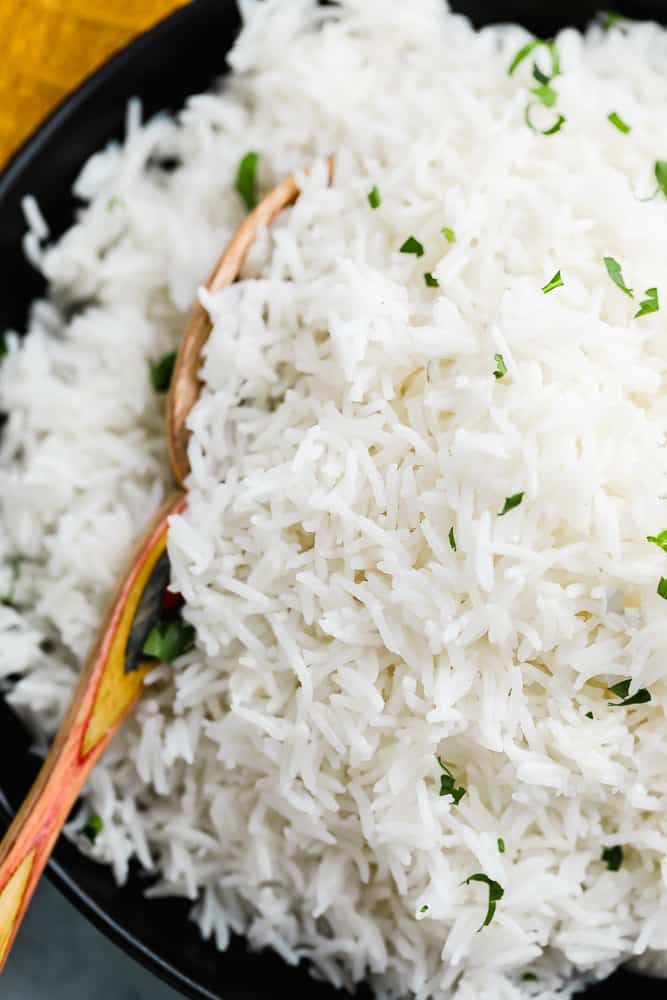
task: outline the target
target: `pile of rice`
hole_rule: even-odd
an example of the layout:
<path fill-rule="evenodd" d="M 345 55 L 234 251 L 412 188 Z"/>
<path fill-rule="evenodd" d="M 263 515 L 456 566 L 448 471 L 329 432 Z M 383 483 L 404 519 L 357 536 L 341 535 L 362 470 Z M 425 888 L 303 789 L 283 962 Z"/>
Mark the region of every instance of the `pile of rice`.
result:
<path fill-rule="evenodd" d="M 22 557 L 13 606 L 0 606 L 0 669 L 11 703 L 45 735 L 54 732 L 127 551 L 170 486 L 163 427 L 164 399 L 149 384 L 147 364 L 175 347 L 196 289 L 246 211 L 233 183 L 243 153 L 259 151 L 262 189 L 298 169 L 304 193 L 255 244 L 240 284 L 203 300 L 215 322 L 204 365 L 205 390 L 191 417 L 189 508 L 169 530 L 173 578 L 197 634 L 196 649 L 150 675 L 150 689 L 91 778 L 88 806 L 105 824 L 91 851 L 123 880 L 133 857 L 161 876 L 156 892 L 188 896 L 201 931 L 225 948 L 233 931 L 347 987 L 369 977 L 379 997 L 554 998 L 636 956 L 667 949 L 667 606 L 656 590 L 667 555 L 645 539 L 667 528 L 667 337 L 663 310 L 634 319 L 644 287 L 659 286 L 667 253 L 667 200 L 655 190 L 654 163 L 667 154 L 667 33 L 649 23 L 559 34 L 558 102 L 539 128 L 564 115 L 561 130 L 546 137 L 525 124 L 533 57 L 508 76 L 507 66 L 529 36 L 518 26 L 477 31 L 437 1 L 354 0 L 320 10 L 312 0 L 252 0 L 222 91 L 193 97 L 175 121 L 164 116 L 141 126 L 133 106 L 126 140 L 88 162 L 75 187 L 87 204 L 74 227 L 53 247 L 33 201 L 26 247 L 52 284 L 48 300 L 36 304 L 25 341 L 11 334 L 0 370 L 0 407 L 10 415 L 0 445 L 0 592 L 10 589 L 11 558 Z M 612 708 L 606 686 L 627 679 L 652 695 L 649 703 Z M 488 886 L 464 879 L 481 872 L 505 889 L 492 922 L 478 933 L 486 912 Z M 458 805 L 440 791 L 439 753 L 466 792 Z M 617 259 L 634 301 L 609 279 L 602 257 Z M 624 863 L 612 871 L 601 852 L 619 845 Z M 424 247 L 423 257 L 398 251 L 410 235 Z M 565 284 L 546 294 L 541 289 L 559 269 Z M 625 135 L 607 119 L 613 110 L 632 127 Z M 505 498 L 521 493 L 521 503 L 501 518 Z M 367 194 L 376 184 L 382 203 L 372 209 Z M 324 159 L 337 157 L 330 187 Z"/>

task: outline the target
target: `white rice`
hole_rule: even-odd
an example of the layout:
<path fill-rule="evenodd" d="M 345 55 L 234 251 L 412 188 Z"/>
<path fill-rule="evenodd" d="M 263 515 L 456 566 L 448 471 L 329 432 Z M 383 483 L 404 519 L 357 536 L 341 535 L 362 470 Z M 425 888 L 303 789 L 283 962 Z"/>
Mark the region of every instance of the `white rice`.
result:
<path fill-rule="evenodd" d="M 644 539 L 667 528 L 667 342 L 664 311 L 633 320 L 643 289 L 660 285 L 667 248 L 667 199 L 641 200 L 654 190 L 653 164 L 667 153 L 667 32 L 648 24 L 557 36 L 563 72 L 553 83 L 566 124 L 551 137 L 531 131 L 524 122 L 532 60 L 508 77 L 507 66 L 528 35 L 518 26 L 475 31 L 436 0 L 414 0 L 403 8 L 376 0 L 352 0 L 322 11 L 310 0 L 244 2 L 245 27 L 230 58 L 234 72 L 220 93 L 195 96 L 175 121 L 162 116 L 139 128 L 135 105 L 125 146 L 113 145 L 86 164 L 75 190 L 88 203 L 73 229 L 46 251 L 47 225 L 30 202 L 28 248 L 52 284 L 49 300 L 35 304 L 27 339 L 12 337 L 0 373 L 0 407 L 11 414 L 1 444 L 0 588 L 9 589 L 11 556 L 23 556 L 14 608 L 0 607 L 0 678 L 20 674 L 7 698 L 45 734 L 57 725 L 120 565 L 169 484 L 162 406 L 147 380 L 147 364 L 176 345 L 188 305 L 245 210 L 232 185 L 239 158 L 249 149 L 261 151 L 261 187 L 314 162 L 299 202 L 256 242 L 240 285 L 203 299 L 215 323 L 204 366 L 206 389 L 193 413 L 188 512 L 172 522 L 169 547 L 175 580 L 198 636 L 196 650 L 152 673 L 149 691 L 90 780 L 89 805 L 105 822 L 93 852 L 123 881 L 132 857 L 161 874 L 156 892 L 190 897 L 201 931 L 225 948 L 233 931 L 347 987 L 369 977 L 380 997 L 560 997 L 632 957 L 667 951 L 667 607 L 655 592 L 667 555 Z M 603 686 L 627 678 L 652 693 L 647 705 L 611 709 Z M 505 888 L 492 923 L 477 933 L 486 911 L 487 886 L 463 881 L 478 871 Z M 439 752 L 468 792 L 457 806 L 439 792 Z M 619 260 L 634 303 L 610 281 L 603 256 Z M 601 850 L 621 844 L 621 870 L 608 871 Z M 397 252 L 411 234 L 426 248 L 423 258 Z M 172 174 L 146 164 L 160 155 L 183 161 Z M 633 127 L 625 136 L 606 119 L 613 110 Z M 540 288 L 560 269 L 565 285 L 545 295 Z M 498 518 L 505 498 L 520 492 L 522 504 Z M 335 179 L 328 187 L 324 158 L 336 155 Z M 509 372 L 496 380 L 494 354 L 502 354 Z M 383 202 L 373 211 L 366 196 L 376 183 Z"/>

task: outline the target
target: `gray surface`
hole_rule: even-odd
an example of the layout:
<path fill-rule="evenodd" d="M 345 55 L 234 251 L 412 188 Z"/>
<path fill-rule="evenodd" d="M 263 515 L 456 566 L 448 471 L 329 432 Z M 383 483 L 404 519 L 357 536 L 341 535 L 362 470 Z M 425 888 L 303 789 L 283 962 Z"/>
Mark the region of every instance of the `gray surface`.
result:
<path fill-rule="evenodd" d="M 66 901 L 45 879 L 38 889 L 7 963 L 0 990 L 1 1000 L 178 1000 L 179 995 L 137 964 L 101 934 Z"/>

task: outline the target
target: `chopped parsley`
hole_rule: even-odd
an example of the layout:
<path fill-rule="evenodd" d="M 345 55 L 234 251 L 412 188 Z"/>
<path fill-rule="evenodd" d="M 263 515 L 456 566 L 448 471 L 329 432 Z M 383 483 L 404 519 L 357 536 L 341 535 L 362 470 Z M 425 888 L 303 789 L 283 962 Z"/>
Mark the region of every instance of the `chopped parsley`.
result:
<path fill-rule="evenodd" d="M 654 543 L 664 551 L 667 552 L 667 530 L 664 530 L 656 536 L 647 536 L 646 540 L 651 543 Z"/>
<path fill-rule="evenodd" d="M 558 113 L 556 120 L 549 128 L 542 130 L 536 127 L 531 118 L 531 110 L 534 105 L 535 104 L 531 103 L 526 106 L 524 114 L 524 119 L 526 123 L 533 131 L 538 132 L 545 136 L 552 135 L 558 132 L 566 121 L 565 116 L 560 113 Z"/>
<path fill-rule="evenodd" d="M 14 604 L 16 588 L 20 574 L 20 568 L 22 560 L 20 556 L 16 556 L 10 560 L 11 574 L 9 588 L 6 594 L 0 600 L 0 604 L 10 606 Z"/>
<path fill-rule="evenodd" d="M 534 982 L 538 981 L 538 976 L 534 972 L 528 971 L 522 974 L 521 979 L 524 982 Z"/>
<path fill-rule="evenodd" d="M 0 361 L 7 355 L 8 351 L 6 337 L 4 333 L 0 333 Z"/>
<path fill-rule="evenodd" d="M 494 377 L 497 379 L 501 379 L 507 373 L 507 369 L 502 355 L 498 353 L 494 355 L 494 359 L 496 363 L 496 368 L 493 372 Z"/>
<path fill-rule="evenodd" d="M 667 579 L 661 576 L 657 588 L 657 592 L 663 599 L 667 599 Z"/>
<path fill-rule="evenodd" d="M 615 845 L 615 846 L 603 849 L 601 858 L 607 865 L 608 870 L 615 872 L 618 871 L 623 863 L 624 857 L 623 847 L 620 845 Z"/>
<path fill-rule="evenodd" d="M 667 198 L 667 161 L 663 160 L 655 161 L 654 172 L 659 188 Z"/>
<path fill-rule="evenodd" d="M 520 492 L 518 493 L 506 498 L 504 504 L 503 509 L 499 512 L 498 516 L 503 516 L 510 511 L 520 505 L 524 496 L 524 492 Z"/>
<path fill-rule="evenodd" d="M 616 112 L 611 112 L 607 117 L 610 122 L 621 132 L 624 134 L 628 134 L 631 130 L 631 126 L 624 122 Z"/>
<path fill-rule="evenodd" d="M 609 690 L 622 700 L 619 702 L 607 702 L 611 707 L 621 707 L 647 703 L 651 701 L 651 694 L 646 688 L 639 688 L 633 695 L 629 697 L 629 690 L 631 683 L 631 679 L 626 679 L 613 685 L 609 685 Z"/>
<path fill-rule="evenodd" d="M 536 37 L 521 48 L 516 54 L 512 60 L 508 69 L 508 75 L 512 76 L 517 67 L 536 49 L 541 46 L 546 46 L 549 52 L 551 59 L 551 73 L 548 77 L 540 71 L 535 63 L 533 67 L 533 75 L 540 83 L 546 83 L 554 77 L 560 74 L 560 59 L 558 50 L 555 41 Z"/>
<path fill-rule="evenodd" d="M 545 46 L 549 52 L 551 63 L 550 73 L 544 72 L 537 63 L 533 61 L 532 76 L 538 85 L 529 91 L 543 107 L 551 108 L 555 106 L 558 96 L 557 92 L 551 85 L 554 78 L 560 75 L 561 69 L 559 52 L 555 41 L 538 38 L 534 38 L 520 49 L 513 58 L 508 69 L 508 75 L 512 76 L 519 65 L 532 53 L 539 47 Z M 531 116 L 531 112 L 536 102 L 527 103 L 524 113 L 525 122 L 531 129 L 544 135 L 552 135 L 559 131 L 566 119 L 560 112 L 551 126 L 545 129 L 539 129 L 534 123 Z"/>
<path fill-rule="evenodd" d="M 656 286 L 645 290 L 646 299 L 641 301 L 639 310 L 635 314 L 634 319 L 651 313 L 659 311 L 659 307 L 658 292 Z"/>
<path fill-rule="evenodd" d="M 613 257 L 604 256 L 603 260 L 610 278 L 624 293 L 630 297 L 634 297 L 634 290 L 626 286 L 623 278 L 621 266 Z"/>
<path fill-rule="evenodd" d="M 489 892 L 487 912 L 484 920 L 479 930 L 490 924 L 494 916 L 496 909 L 496 903 L 504 896 L 504 889 L 498 882 L 489 878 L 485 873 L 475 873 L 465 879 L 463 884 L 469 885 L 472 881 L 485 883 L 488 887 Z"/>
<path fill-rule="evenodd" d="M 505 843 L 503 839 L 504 838 L 498 838 L 497 843 L 497 845 L 499 853 L 505 853 Z"/>
<path fill-rule="evenodd" d="M 599 17 L 600 25 L 605 32 L 616 26 L 620 25 L 624 21 L 624 16 L 617 11 L 613 10 L 599 12 Z"/>
<path fill-rule="evenodd" d="M 667 197 L 667 160 L 659 160 L 654 162 L 654 173 L 658 186 L 656 190 L 649 197 L 638 199 L 641 201 L 653 201 L 660 191 Z"/>
<path fill-rule="evenodd" d="M 446 226 L 441 229 L 442 234 L 449 243 L 453 243 L 456 242 L 456 235 L 454 230 Z"/>
<path fill-rule="evenodd" d="M 176 361 L 176 352 L 171 352 L 156 362 L 149 362 L 150 377 L 151 383 L 155 391 L 159 393 L 163 393 L 167 392 L 170 386 Z"/>
<path fill-rule="evenodd" d="M 409 236 L 404 242 L 400 248 L 400 253 L 411 254 L 415 254 L 418 258 L 424 255 L 424 246 L 413 236 Z"/>
<path fill-rule="evenodd" d="M 546 45 L 550 55 L 552 64 L 551 78 L 560 75 L 561 70 L 560 63 L 560 57 L 556 42 L 552 39 L 547 41 Z"/>
<path fill-rule="evenodd" d="M 550 77 L 546 74 L 541 71 L 537 63 L 534 63 L 532 73 L 535 80 L 540 84 L 545 85 L 549 83 Z"/>
<path fill-rule="evenodd" d="M 543 293 L 546 294 L 556 288 L 565 285 L 559 269 L 554 275 L 542 288 Z"/>
<path fill-rule="evenodd" d="M 510 64 L 507 71 L 509 76 L 512 76 L 517 67 L 538 47 L 544 44 L 544 40 L 540 38 L 534 38 L 520 49 L 515 55 Z"/>
<path fill-rule="evenodd" d="M 427 912 L 429 908 L 428 905 L 424 904 L 420 909 L 420 913 L 425 913 Z"/>
<path fill-rule="evenodd" d="M 539 86 L 531 89 L 531 93 L 535 95 L 538 99 L 545 107 L 550 108 L 554 106 L 558 96 L 556 92 L 547 81 Z"/>
<path fill-rule="evenodd" d="M 587 713 L 586 711 L 586 718 L 591 719 L 591 720 L 594 719 L 593 713 L 592 711 L 588 711 Z"/>
<path fill-rule="evenodd" d="M 449 530 L 448 537 L 449 543 L 452 550 L 456 552 L 457 551 L 457 547 L 454 529 L 453 525 Z"/>
<path fill-rule="evenodd" d="M 439 755 L 435 756 L 443 772 L 440 782 L 440 796 L 452 795 L 453 800 L 453 804 L 457 805 L 466 793 L 466 789 L 460 786 L 456 787 L 455 777 Z"/>
<path fill-rule="evenodd" d="M 98 836 L 101 832 L 103 828 L 103 819 L 98 815 L 92 815 L 88 820 L 82 830 L 82 834 L 88 839 L 91 844 L 94 844 Z"/>
<path fill-rule="evenodd" d="M 195 632 L 193 626 L 180 619 L 170 619 L 158 623 L 150 631 L 142 647 L 142 652 L 146 655 L 157 659 L 163 662 L 171 662 L 192 648 L 194 644 Z"/>
<path fill-rule="evenodd" d="M 556 122 L 549 128 L 543 131 L 542 134 L 546 136 L 554 134 L 558 132 L 562 126 L 566 121 L 565 116 L 559 113 Z"/>
<path fill-rule="evenodd" d="M 258 202 L 257 185 L 257 165 L 261 154 L 252 151 L 245 154 L 240 161 L 237 172 L 235 184 L 235 188 L 241 197 L 248 212 L 255 208 Z"/>
<path fill-rule="evenodd" d="M 433 274 L 429 272 L 424 272 L 424 279 L 426 286 L 432 288 L 439 287 L 439 282 L 437 278 Z"/>
<path fill-rule="evenodd" d="M 381 202 L 381 198 L 379 190 L 377 186 L 378 185 L 374 185 L 368 194 L 368 200 L 369 204 L 372 209 L 376 209 L 380 206 Z"/>

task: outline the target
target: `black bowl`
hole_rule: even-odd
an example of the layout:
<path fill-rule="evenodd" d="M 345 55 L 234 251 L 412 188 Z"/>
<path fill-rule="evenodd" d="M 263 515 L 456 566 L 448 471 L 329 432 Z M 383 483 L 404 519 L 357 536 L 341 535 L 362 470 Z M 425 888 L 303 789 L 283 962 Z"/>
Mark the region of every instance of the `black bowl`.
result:
<path fill-rule="evenodd" d="M 0 329 L 24 328 L 30 301 L 43 291 L 43 279 L 26 263 L 20 246 L 25 226 L 19 202 L 26 193 L 35 194 L 55 236 L 71 225 L 75 204 L 69 190 L 83 162 L 110 139 L 122 135 L 126 100 L 138 93 L 148 115 L 162 108 L 178 108 L 189 94 L 205 89 L 224 69 L 225 55 L 239 30 L 239 17 L 234 0 L 194 0 L 112 59 L 64 102 L 15 156 L 0 178 Z M 59 839 L 48 869 L 49 877 L 66 896 L 110 938 L 188 997 L 212 1000 L 267 1000 L 304 991 L 318 1000 L 341 999 L 346 995 L 311 980 L 305 968 L 292 969 L 271 952 L 249 953 L 243 939 L 237 938 L 223 955 L 203 939 L 188 918 L 189 903 L 175 899 L 145 900 L 146 876 L 135 866 L 125 888 L 116 887 L 109 869 L 84 857 L 64 838 Z M 476 25 L 515 20 L 544 37 L 566 25 L 583 26 L 603 3 L 586 0 L 453 0 L 454 8 L 471 16 Z M 0 828 L 5 825 L 26 794 L 40 763 L 30 752 L 30 737 L 5 703 L 0 698 Z M 588 997 L 619 998 L 636 989 L 645 1000 L 664 995 L 664 983 L 621 971 L 586 993 Z M 627 16 L 667 21 L 667 0 L 628 0 L 619 4 Z M 369 995 L 363 988 L 356 997 Z"/>

